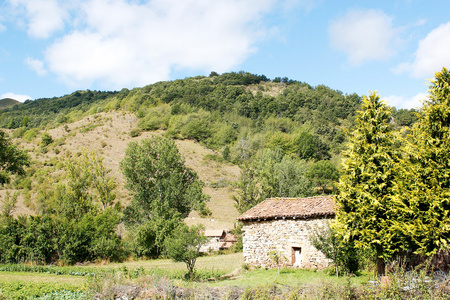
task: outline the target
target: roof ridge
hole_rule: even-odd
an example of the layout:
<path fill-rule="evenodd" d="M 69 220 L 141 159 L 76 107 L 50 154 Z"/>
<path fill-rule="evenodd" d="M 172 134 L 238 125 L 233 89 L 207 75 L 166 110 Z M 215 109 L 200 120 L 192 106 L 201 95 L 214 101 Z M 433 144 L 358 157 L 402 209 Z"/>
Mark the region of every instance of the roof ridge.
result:
<path fill-rule="evenodd" d="M 322 196 L 298 197 L 276 197 L 268 198 L 261 202 L 238 217 L 238 220 L 244 221 L 245 220 L 275 219 L 279 217 L 286 218 L 307 218 L 325 216 L 335 216 L 335 205 L 331 195 L 322 195 Z"/>

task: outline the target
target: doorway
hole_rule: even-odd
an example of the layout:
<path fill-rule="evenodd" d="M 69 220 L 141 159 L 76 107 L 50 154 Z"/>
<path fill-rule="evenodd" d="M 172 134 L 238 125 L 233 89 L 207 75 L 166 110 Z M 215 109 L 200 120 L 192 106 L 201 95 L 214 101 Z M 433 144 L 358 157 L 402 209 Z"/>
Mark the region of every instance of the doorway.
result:
<path fill-rule="evenodd" d="M 301 247 L 292 247 L 293 257 L 293 266 L 296 267 L 300 267 L 302 266 L 302 262 L 301 251 L 302 251 Z"/>

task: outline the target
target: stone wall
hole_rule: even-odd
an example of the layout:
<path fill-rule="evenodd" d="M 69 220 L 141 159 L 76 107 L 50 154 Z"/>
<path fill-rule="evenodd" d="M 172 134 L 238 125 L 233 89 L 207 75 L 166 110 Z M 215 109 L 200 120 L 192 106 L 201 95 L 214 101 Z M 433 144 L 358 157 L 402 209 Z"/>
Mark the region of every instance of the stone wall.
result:
<path fill-rule="evenodd" d="M 309 269 L 322 269 L 328 267 L 331 261 L 325 257 L 323 253 L 319 251 L 311 244 L 310 239 L 311 234 L 316 230 L 329 225 L 329 219 L 311 219 L 307 220 L 301 219 L 276 219 L 278 220 L 256 221 L 245 221 L 243 228 L 243 251 L 244 263 L 254 266 L 271 268 L 276 266 L 270 253 L 277 253 L 283 260 L 282 266 L 291 266 Z"/>

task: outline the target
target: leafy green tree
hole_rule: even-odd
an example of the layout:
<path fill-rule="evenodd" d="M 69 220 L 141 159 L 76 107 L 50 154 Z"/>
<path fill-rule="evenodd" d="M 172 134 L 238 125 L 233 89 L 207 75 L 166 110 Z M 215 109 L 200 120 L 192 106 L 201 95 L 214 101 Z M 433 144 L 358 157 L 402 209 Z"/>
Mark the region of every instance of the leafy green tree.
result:
<path fill-rule="evenodd" d="M 392 200 L 395 193 L 393 188 L 396 177 L 396 167 L 399 161 L 399 152 L 396 146 L 398 135 L 392 129 L 390 124 L 391 116 L 391 111 L 375 92 L 367 97 L 363 97 L 363 103 L 362 110 L 356 118 L 356 128 L 350 135 L 348 149 L 344 153 L 344 160 L 342 173 L 338 186 L 339 193 L 336 198 L 337 210 L 337 229 L 347 242 L 354 242 L 356 247 L 375 249 L 377 258 L 377 271 L 380 276 L 385 274 L 385 260 L 397 253 L 407 248 L 406 240 L 398 231 L 398 226 L 404 221 L 399 218 L 396 202 Z"/>
<path fill-rule="evenodd" d="M 22 175 L 26 173 L 24 168 L 30 164 L 28 155 L 24 151 L 13 145 L 9 139 L 8 140 L 5 131 L 0 131 L 0 185 L 2 185 L 9 182 L 10 178 L 10 174 L 15 174 Z"/>
<path fill-rule="evenodd" d="M 240 179 L 237 184 L 238 189 L 237 196 L 233 196 L 233 200 L 235 201 L 235 206 L 239 213 L 243 213 L 263 200 L 261 197 L 260 191 L 258 187 L 258 183 L 256 175 L 255 169 L 247 163 L 241 170 L 241 174 Z"/>
<path fill-rule="evenodd" d="M 24 116 L 24 118 L 22 120 L 22 125 L 23 127 L 27 127 L 29 123 L 29 118 L 28 116 Z"/>
<path fill-rule="evenodd" d="M 239 190 L 237 197 L 234 197 L 238 211 L 242 213 L 267 198 L 274 197 L 295 197 L 310 196 L 314 194 L 312 183 L 306 176 L 308 167 L 305 161 L 293 159 L 285 155 L 279 147 L 274 150 L 268 149 L 260 150 L 256 155 L 251 164 L 246 164 L 241 171 L 241 177 L 238 183 Z"/>
<path fill-rule="evenodd" d="M 322 193 L 325 194 L 326 192 L 326 187 L 332 185 L 339 177 L 339 172 L 335 165 L 331 161 L 327 160 L 323 160 L 315 163 L 310 167 L 307 175 L 316 185 L 322 187 Z"/>
<path fill-rule="evenodd" d="M 173 232 L 172 236 L 166 239 L 164 243 L 167 252 L 167 256 L 177 262 L 184 262 L 188 270 L 187 276 L 190 280 L 194 280 L 194 270 L 196 261 L 200 254 L 200 249 L 207 241 L 209 237 L 205 237 L 203 233 L 204 229 L 203 225 L 196 225 L 189 227 L 182 222 Z"/>
<path fill-rule="evenodd" d="M 204 183 L 198 179 L 197 174 L 191 169 L 185 166 L 184 160 L 179 153 L 175 143 L 170 139 L 156 136 L 149 139 L 144 139 L 140 143 L 134 142 L 129 143 L 126 150 L 126 154 L 120 165 L 123 173 L 126 179 L 126 187 L 133 191 L 134 195 L 131 205 L 127 208 L 129 217 L 140 223 L 149 219 L 153 216 L 165 217 L 168 219 L 177 214 L 182 217 L 186 217 L 193 208 L 205 213 L 206 209 L 205 204 L 208 198 L 202 191 Z"/>
<path fill-rule="evenodd" d="M 61 179 L 47 195 L 43 197 L 45 202 L 43 212 L 51 213 L 70 220 L 75 219 L 79 220 L 87 213 L 91 211 L 100 209 L 104 210 L 108 207 L 112 206 L 115 199 L 115 193 L 116 185 L 114 180 L 114 176 L 110 175 L 111 170 L 107 169 L 103 164 L 103 159 L 95 151 L 89 152 L 84 149 L 79 157 L 69 157 L 64 161 L 63 166 L 65 173 Z"/>
<path fill-rule="evenodd" d="M 103 163 L 103 159 L 98 153 L 94 151 L 90 152 L 83 150 L 79 164 L 83 167 L 84 172 L 90 175 L 91 193 L 95 195 L 94 199 L 100 202 L 103 210 L 111 206 L 116 198 L 115 190 L 116 188 L 115 177 L 111 175 L 111 170 L 106 168 Z"/>
<path fill-rule="evenodd" d="M 450 238 L 450 151 L 450 72 L 444 67 L 430 83 L 428 99 L 424 103 L 418 118 L 407 141 L 405 158 L 402 162 L 402 169 L 400 173 L 398 198 L 404 206 L 402 211 L 407 221 L 402 228 L 403 232 L 409 234 L 411 241 L 410 248 L 417 253 L 431 255 L 442 249 L 448 249 Z"/>
<path fill-rule="evenodd" d="M 179 226 L 182 221 L 181 216 L 174 216 L 169 219 L 157 216 L 152 216 L 152 218 L 137 226 L 130 230 L 129 229 L 130 234 L 129 238 L 131 247 L 131 251 L 136 257 L 140 257 L 144 256 L 148 258 L 157 258 L 164 250 L 164 242 L 166 238 L 172 234 L 175 229 Z"/>

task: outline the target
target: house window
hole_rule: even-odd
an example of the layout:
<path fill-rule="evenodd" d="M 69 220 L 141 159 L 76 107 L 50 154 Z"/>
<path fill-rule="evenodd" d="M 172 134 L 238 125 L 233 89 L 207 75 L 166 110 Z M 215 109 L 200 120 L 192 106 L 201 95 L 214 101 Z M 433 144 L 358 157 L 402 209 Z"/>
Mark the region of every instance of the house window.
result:
<path fill-rule="evenodd" d="M 292 265 L 295 267 L 300 267 L 302 266 L 301 247 L 292 247 Z"/>

